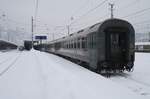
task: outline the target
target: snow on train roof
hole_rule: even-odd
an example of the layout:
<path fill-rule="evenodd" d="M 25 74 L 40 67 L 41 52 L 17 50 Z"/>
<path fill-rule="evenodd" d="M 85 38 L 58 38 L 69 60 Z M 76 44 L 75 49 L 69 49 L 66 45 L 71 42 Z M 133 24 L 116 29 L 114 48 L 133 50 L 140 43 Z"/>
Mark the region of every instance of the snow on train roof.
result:
<path fill-rule="evenodd" d="M 150 45 L 150 42 L 136 42 L 135 45 Z"/>

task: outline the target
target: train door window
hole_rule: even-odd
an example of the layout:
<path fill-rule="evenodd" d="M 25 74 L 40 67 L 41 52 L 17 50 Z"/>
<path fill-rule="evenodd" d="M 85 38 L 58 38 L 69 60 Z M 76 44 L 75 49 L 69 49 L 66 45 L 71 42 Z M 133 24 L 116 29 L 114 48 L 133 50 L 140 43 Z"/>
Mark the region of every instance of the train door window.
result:
<path fill-rule="evenodd" d="M 115 33 L 111 34 L 111 46 L 114 48 L 118 48 L 119 46 L 119 34 Z"/>

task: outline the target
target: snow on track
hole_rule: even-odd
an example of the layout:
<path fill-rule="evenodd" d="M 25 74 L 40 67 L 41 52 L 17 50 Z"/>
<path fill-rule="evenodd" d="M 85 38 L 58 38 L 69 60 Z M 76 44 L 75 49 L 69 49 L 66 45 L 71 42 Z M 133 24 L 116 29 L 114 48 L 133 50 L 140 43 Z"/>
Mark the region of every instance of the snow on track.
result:
<path fill-rule="evenodd" d="M 124 86 L 125 87 L 126 87 L 137 94 L 142 95 L 142 96 L 150 98 L 150 75 L 149 77 L 150 73 L 150 53 L 136 53 L 136 57 L 135 62 L 134 71 L 130 73 L 118 74 L 112 76 L 111 79 L 113 81 L 119 84 Z"/>
<path fill-rule="evenodd" d="M 15 52 L 12 52 L 7 55 L 6 54 L 8 53 L 3 53 L 0 58 L 0 76 L 2 76 L 6 71 L 7 73 L 8 69 L 12 67 L 19 58 L 21 53 L 22 52 L 18 52 L 14 51 Z"/>
<path fill-rule="evenodd" d="M 17 61 L 13 67 L 9 69 L 9 72 L 5 73 L 5 75 L 0 76 L 0 98 L 5 99 L 59 99 L 111 99 L 149 99 L 145 97 L 138 95 L 121 85 L 119 85 L 103 77 L 84 68 L 64 59 L 60 57 L 50 54 L 33 50 L 31 51 L 25 51 L 21 53 L 21 56 Z"/>

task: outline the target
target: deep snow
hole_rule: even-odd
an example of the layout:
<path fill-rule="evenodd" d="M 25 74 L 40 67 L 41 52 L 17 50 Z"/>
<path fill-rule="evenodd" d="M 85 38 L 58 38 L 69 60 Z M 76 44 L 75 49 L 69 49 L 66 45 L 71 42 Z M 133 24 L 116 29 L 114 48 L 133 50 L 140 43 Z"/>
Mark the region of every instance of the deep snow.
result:
<path fill-rule="evenodd" d="M 118 81 L 118 83 L 115 79 L 120 77 L 113 77 L 111 80 L 104 77 L 98 74 L 92 72 L 84 68 L 64 59 L 54 55 L 46 53 L 33 50 L 31 51 L 22 51 L 24 52 L 15 51 L 4 54 L 0 54 L 0 61 L 3 64 L 0 64 L 0 68 L 1 71 L 5 70 L 4 67 L 9 69 L 1 75 L 0 76 L 0 99 L 101 99 L 149 99 L 146 95 L 142 95 L 135 92 Z M 135 65 L 138 65 L 137 68 L 142 68 L 142 70 L 146 70 L 136 63 Z M 135 72 L 132 73 L 135 74 L 140 72 L 136 72 L 136 68 L 135 67 Z M 150 79 L 145 82 L 149 84 Z M 147 69 L 147 72 L 149 75 L 150 73 Z M 143 56 L 145 58 L 147 54 Z M 5 61 L 5 63 L 4 63 L 1 61 Z M 5 60 L 8 60 L 7 63 Z M 144 65 L 147 63 L 143 63 Z M 1 69 L 2 66 L 3 69 Z"/>

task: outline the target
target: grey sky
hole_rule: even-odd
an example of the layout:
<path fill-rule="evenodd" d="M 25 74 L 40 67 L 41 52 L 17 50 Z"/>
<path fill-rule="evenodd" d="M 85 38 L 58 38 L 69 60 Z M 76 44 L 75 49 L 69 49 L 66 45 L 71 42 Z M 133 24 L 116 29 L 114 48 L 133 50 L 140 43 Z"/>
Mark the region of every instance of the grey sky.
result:
<path fill-rule="evenodd" d="M 109 6 L 108 7 L 108 2 L 113 2 L 115 5 L 114 16 L 118 18 L 122 18 L 122 17 L 127 16 L 133 13 L 141 10 L 146 8 L 150 8 L 150 0 L 109 0 L 104 4 L 98 8 L 80 19 L 80 20 L 76 21 L 77 19 L 88 11 L 96 6 L 104 0 L 39 0 L 38 10 L 37 17 L 37 22 L 36 33 L 49 33 L 56 32 L 55 34 L 58 36 L 62 36 L 60 35 L 67 33 L 66 26 L 67 25 L 71 23 L 70 19 L 72 15 L 74 20 L 71 20 L 76 22 L 70 26 L 72 32 L 88 26 L 101 21 L 110 17 L 110 11 L 108 10 Z M 5 22 L 9 27 L 7 28 L 24 28 L 25 30 L 30 32 L 31 24 L 31 16 L 35 16 L 35 10 L 36 0 L 0 0 L 0 14 L 1 14 L 5 13 L 7 22 Z M 127 20 L 132 23 L 136 29 L 137 33 L 138 32 L 148 31 L 148 26 L 150 26 L 150 14 L 150 10 L 148 10 L 144 12 L 139 14 L 128 17 L 123 18 L 123 19 Z M 149 20 L 149 23 L 148 21 L 145 23 L 137 25 L 138 24 L 134 25 L 134 23 L 136 23 L 140 22 L 148 20 Z M 63 26 L 61 27 L 54 27 L 56 26 Z M 142 28 L 143 26 L 143 29 L 139 29 Z"/>

